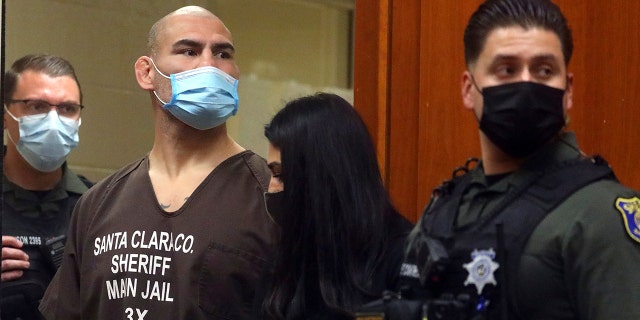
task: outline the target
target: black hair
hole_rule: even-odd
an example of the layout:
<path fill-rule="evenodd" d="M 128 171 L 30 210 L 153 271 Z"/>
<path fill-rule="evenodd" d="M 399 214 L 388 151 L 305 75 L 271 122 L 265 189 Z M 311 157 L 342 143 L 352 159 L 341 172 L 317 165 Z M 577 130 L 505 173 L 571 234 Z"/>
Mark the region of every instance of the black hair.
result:
<path fill-rule="evenodd" d="M 27 55 L 15 61 L 12 65 L 10 69 L 5 72 L 4 79 L 4 94 L 5 104 L 9 100 L 11 100 L 16 89 L 18 79 L 21 74 L 28 70 L 45 74 L 52 77 L 70 76 L 76 83 L 80 93 L 80 103 L 82 103 L 82 93 L 81 88 L 73 67 L 68 61 L 63 58 L 57 56 L 42 54 L 38 55 Z"/>
<path fill-rule="evenodd" d="M 273 146 L 280 150 L 282 171 L 281 178 L 284 184 L 284 214 L 272 291 L 267 297 L 264 306 L 270 316 L 277 319 L 290 318 L 302 318 L 305 311 L 317 306 L 346 316 L 371 297 L 370 288 L 374 271 L 383 258 L 385 247 L 384 216 L 396 212 L 382 183 L 374 147 L 366 127 L 354 108 L 345 100 L 337 95 L 326 93 L 319 93 L 291 101 L 279 111 L 265 128 L 265 135 Z"/>
<path fill-rule="evenodd" d="M 533 28 L 540 28 L 554 32 L 559 38 L 562 48 L 565 63 L 568 64 L 572 55 L 573 47 L 572 34 L 567 22 L 559 7 L 549 0 L 488 0 L 479 6 L 470 18 L 464 33 L 465 61 L 468 66 L 476 62 L 485 45 L 488 35 L 497 28 L 516 26 L 520 26 L 526 29 Z"/>

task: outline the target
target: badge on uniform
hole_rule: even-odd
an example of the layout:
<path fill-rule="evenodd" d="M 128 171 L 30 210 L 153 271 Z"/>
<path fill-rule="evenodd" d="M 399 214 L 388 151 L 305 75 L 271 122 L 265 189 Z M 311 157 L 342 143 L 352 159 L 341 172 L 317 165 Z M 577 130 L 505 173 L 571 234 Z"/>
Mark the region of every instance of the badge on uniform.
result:
<path fill-rule="evenodd" d="M 640 243 L 640 199 L 637 197 L 630 198 L 626 198 L 618 197 L 615 201 L 615 206 L 622 215 L 623 217 L 625 227 L 627 232 L 632 239 Z"/>
<path fill-rule="evenodd" d="M 469 273 L 469 274 L 463 285 L 475 284 L 479 295 L 481 294 L 483 289 L 486 284 L 490 284 L 497 285 L 494 273 L 499 267 L 498 263 L 494 261 L 495 257 L 495 251 L 491 248 L 488 250 L 474 250 L 471 254 L 472 261 L 462 265 Z"/>

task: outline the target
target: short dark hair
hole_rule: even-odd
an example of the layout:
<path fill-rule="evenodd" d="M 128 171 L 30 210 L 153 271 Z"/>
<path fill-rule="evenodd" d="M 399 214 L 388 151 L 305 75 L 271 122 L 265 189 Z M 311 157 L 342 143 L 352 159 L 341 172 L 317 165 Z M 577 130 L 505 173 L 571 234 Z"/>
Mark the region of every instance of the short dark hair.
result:
<path fill-rule="evenodd" d="M 22 73 L 28 70 L 43 73 L 51 77 L 69 76 L 69 77 L 73 78 L 77 85 L 80 93 L 80 103 L 82 103 L 82 93 L 81 88 L 73 67 L 68 61 L 61 57 L 50 55 L 41 54 L 39 55 L 27 55 L 15 61 L 12 65 L 10 69 L 5 72 L 4 79 L 4 97 L 5 103 L 12 98 L 16 88 L 18 79 Z"/>
<path fill-rule="evenodd" d="M 565 17 L 558 6 L 549 0 L 488 0 L 479 6 L 470 18 L 464 33 L 465 61 L 468 66 L 476 62 L 485 45 L 488 36 L 495 28 L 508 27 L 516 25 L 526 29 L 533 28 L 540 28 L 554 32 L 558 37 L 561 43 L 565 63 L 568 65 L 573 51 L 573 43 L 572 34 Z"/>

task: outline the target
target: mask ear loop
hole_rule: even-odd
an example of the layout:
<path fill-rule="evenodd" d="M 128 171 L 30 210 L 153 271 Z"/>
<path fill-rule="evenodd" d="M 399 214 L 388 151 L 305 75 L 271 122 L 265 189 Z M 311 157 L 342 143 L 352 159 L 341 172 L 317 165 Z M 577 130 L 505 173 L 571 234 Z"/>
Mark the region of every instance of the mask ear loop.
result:
<path fill-rule="evenodd" d="M 560 134 L 558 136 L 558 140 L 565 145 L 570 148 L 574 150 L 584 157 L 588 157 L 588 155 L 583 151 L 577 147 L 573 145 L 568 141 Z M 565 93 L 569 87 L 569 84 L 570 80 L 568 75 L 565 76 L 566 80 L 566 81 L 564 89 Z M 563 126 L 567 127 L 568 126 L 570 122 L 570 118 L 567 112 L 565 119 L 565 125 Z"/>
<path fill-rule="evenodd" d="M 165 75 L 164 73 L 159 70 L 155 64 L 154 60 L 152 59 L 154 58 L 149 57 L 150 61 L 151 61 L 153 66 L 154 66 L 154 68 L 159 74 L 168 79 L 170 79 L 170 76 Z"/>
<path fill-rule="evenodd" d="M 467 70 L 467 71 L 469 74 L 470 75 L 473 87 L 482 95 L 483 95 L 483 93 L 481 89 L 478 86 L 475 80 L 475 78 L 471 72 Z M 480 119 L 478 115 L 477 116 L 475 112 L 473 112 L 474 116 L 475 116 L 478 123 L 480 123 Z"/>
<path fill-rule="evenodd" d="M 149 57 L 150 60 L 156 71 L 162 76 L 168 79 L 170 79 L 170 77 L 166 75 L 158 69 L 154 62 L 153 58 Z M 155 96 L 158 100 L 160 102 L 164 105 L 168 104 L 167 103 L 161 99 L 155 90 L 153 90 L 153 92 Z"/>
<path fill-rule="evenodd" d="M 5 113 L 6 113 L 17 122 L 20 123 L 19 118 L 15 117 L 8 109 L 6 105 L 7 104 L 3 104 L 4 108 Z M 14 146 L 17 146 L 16 142 L 13 139 L 8 129 L 6 128 L 4 128 L 6 131 L 7 136 L 9 139 L 11 143 L 13 143 Z"/>
<path fill-rule="evenodd" d="M 482 91 L 478 86 L 476 82 L 475 78 L 471 72 L 467 70 L 467 73 L 468 71 L 472 81 L 472 83 L 476 90 L 482 95 L 483 93 Z"/>
<path fill-rule="evenodd" d="M 20 118 L 15 117 L 8 109 L 6 105 L 7 104 L 3 104 L 5 112 L 11 116 L 16 122 L 20 122 L 19 119 Z"/>
<path fill-rule="evenodd" d="M 168 102 L 163 101 L 159 96 L 155 90 L 153 90 L 153 92 L 155 96 L 158 100 L 159 101 L 164 105 L 168 104 L 166 103 Z"/>
<path fill-rule="evenodd" d="M 570 123 L 570 119 L 569 114 L 565 112 L 565 121 L 564 126 L 566 129 Z M 569 87 L 570 80 L 568 74 L 565 76 L 566 80 L 564 90 L 565 94 Z"/>

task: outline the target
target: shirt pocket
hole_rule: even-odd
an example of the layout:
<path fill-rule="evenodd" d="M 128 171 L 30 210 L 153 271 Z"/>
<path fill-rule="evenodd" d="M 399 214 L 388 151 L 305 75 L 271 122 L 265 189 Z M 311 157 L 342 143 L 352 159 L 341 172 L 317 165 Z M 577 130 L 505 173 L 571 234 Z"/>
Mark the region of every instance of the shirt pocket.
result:
<path fill-rule="evenodd" d="M 268 264 L 264 259 L 246 251 L 216 242 L 210 244 L 205 254 L 202 268 L 200 272 L 198 294 L 200 308 L 210 315 L 222 319 L 252 319 L 252 308 L 254 303 L 256 289 L 259 284 L 260 278 Z"/>

